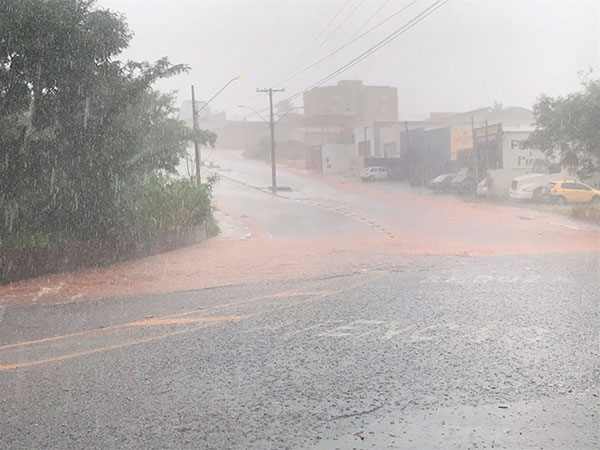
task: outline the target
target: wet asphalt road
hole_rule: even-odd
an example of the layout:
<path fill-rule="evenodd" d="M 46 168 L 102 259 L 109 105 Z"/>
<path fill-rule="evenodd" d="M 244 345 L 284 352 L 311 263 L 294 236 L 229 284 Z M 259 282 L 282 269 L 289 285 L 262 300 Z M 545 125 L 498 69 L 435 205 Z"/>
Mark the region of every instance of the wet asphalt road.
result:
<path fill-rule="evenodd" d="M 380 448 L 599 448 L 599 316 L 598 253 L 570 255 L 469 257 L 435 256 L 399 256 L 395 263 L 373 270 L 362 270 L 340 277 L 235 286 L 146 297 L 0 309 L 0 448 L 168 448 L 249 449 L 311 448 L 321 449 Z"/>
<path fill-rule="evenodd" d="M 599 252 L 597 246 L 588 252 L 542 255 L 533 253 L 515 256 L 436 256 L 397 254 L 359 258 L 343 273 L 325 270 L 318 276 L 131 297 L 42 305 L 0 307 L 0 448 L 103 449 L 141 448 L 238 449 L 401 449 L 494 448 L 596 449 L 600 446 Z M 540 228 L 554 236 L 573 237 L 565 218 L 557 231 L 548 227 L 543 216 L 515 219 L 512 211 L 502 216 L 505 228 L 486 222 L 485 210 L 474 220 L 449 215 L 449 221 L 435 220 L 440 208 L 451 211 L 457 205 L 436 200 L 419 206 L 411 197 L 393 207 L 354 191 L 346 191 L 281 172 L 281 181 L 295 189 L 284 198 L 265 193 L 260 183 L 269 167 L 233 162 L 215 191 L 223 208 L 222 239 L 240 239 L 257 230 L 256 241 L 348 235 L 352 239 L 378 234 L 391 241 L 405 238 L 412 228 L 437 240 L 443 234 L 463 242 L 525 240 L 539 233 L 521 235 L 514 230 Z"/>

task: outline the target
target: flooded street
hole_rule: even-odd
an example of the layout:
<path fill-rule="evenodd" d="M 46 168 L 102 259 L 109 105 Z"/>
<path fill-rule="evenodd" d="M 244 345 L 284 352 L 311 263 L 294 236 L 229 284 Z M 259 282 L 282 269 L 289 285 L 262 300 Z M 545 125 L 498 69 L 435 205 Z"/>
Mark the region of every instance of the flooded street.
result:
<path fill-rule="evenodd" d="M 270 169 L 266 164 L 245 160 L 236 152 L 213 152 L 211 173 L 219 174 L 215 197 L 222 234 L 198 245 L 150 257 L 121 263 L 105 268 L 85 270 L 78 273 L 52 275 L 0 287 L 0 304 L 36 304 L 150 293 L 161 293 L 247 283 L 360 272 L 392 267 L 408 255 L 453 255 L 460 256 L 541 254 L 597 252 L 600 247 L 600 235 L 596 227 L 558 215 L 511 206 L 472 202 L 449 196 L 438 196 L 390 182 L 365 184 L 359 181 L 314 176 L 298 170 L 280 168 L 281 185 L 292 189 L 273 195 L 267 187 Z"/>
<path fill-rule="evenodd" d="M 357 450 L 600 449 L 600 2 L 593 0 L 0 0 L 0 450 L 140 450 Z"/>
<path fill-rule="evenodd" d="M 598 445 L 598 277 L 589 267 L 598 267 L 599 233 L 592 228 L 563 217 L 510 206 L 474 203 L 390 184 L 363 184 L 350 180 L 326 179 L 280 168 L 281 184 L 293 188 L 275 196 L 264 187 L 268 166 L 242 160 L 235 153 L 215 153 L 213 170 L 221 176 L 215 192 L 222 235 L 193 247 L 80 273 L 50 276 L 1 288 L 3 328 L 0 332 L 0 381 L 2 402 L 0 447 L 33 448 L 51 441 L 59 448 L 94 448 L 129 447 L 262 449 L 267 448 L 464 448 L 464 442 L 482 448 L 591 448 Z M 52 413 L 43 414 L 27 406 L 42 397 Z"/>

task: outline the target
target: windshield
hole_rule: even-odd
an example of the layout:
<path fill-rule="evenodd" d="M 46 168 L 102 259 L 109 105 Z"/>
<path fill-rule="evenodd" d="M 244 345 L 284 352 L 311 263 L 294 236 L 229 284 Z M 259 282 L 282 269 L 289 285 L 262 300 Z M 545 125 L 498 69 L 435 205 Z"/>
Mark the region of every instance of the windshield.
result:
<path fill-rule="evenodd" d="M 0 0 L 0 449 L 205 449 L 209 450 L 352 449 L 600 449 L 599 411 L 600 173 L 600 6 L 596 0 Z"/>

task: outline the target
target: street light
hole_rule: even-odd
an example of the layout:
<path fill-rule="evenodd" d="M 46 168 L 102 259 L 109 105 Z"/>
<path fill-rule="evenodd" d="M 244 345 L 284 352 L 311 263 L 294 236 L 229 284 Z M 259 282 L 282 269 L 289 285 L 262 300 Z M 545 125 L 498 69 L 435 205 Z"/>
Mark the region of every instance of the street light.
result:
<path fill-rule="evenodd" d="M 299 107 L 294 107 L 290 109 L 278 119 L 278 120 L 274 123 L 277 124 L 281 121 L 289 114 L 293 111 L 303 109 L 305 108 L 302 106 L 297 106 Z"/>
<path fill-rule="evenodd" d="M 249 109 L 255 113 L 258 116 L 265 122 L 268 122 L 268 120 L 258 111 L 252 107 L 247 105 L 238 105 L 238 108 L 244 108 Z"/>
<path fill-rule="evenodd" d="M 244 78 L 241 76 L 237 76 L 228 81 L 222 88 L 218 91 L 197 111 L 196 110 L 195 94 L 193 84 L 191 87 L 192 104 L 193 124 L 193 134 L 195 155 L 196 177 L 197 183 L 199 186 L 201 181 L 200 174 L 200 169 L 201 163 L 200 156 L 200 152 L 197 140 L 197 123 L 198 113 L 208 106 L 216 97 L 232 83 L 235 81 L 241 80 Z"/>

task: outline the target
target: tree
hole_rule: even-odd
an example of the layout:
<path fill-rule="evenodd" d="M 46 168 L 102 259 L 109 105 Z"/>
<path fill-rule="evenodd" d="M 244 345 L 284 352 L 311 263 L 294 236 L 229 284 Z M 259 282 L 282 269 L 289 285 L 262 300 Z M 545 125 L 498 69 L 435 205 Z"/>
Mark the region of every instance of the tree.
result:
<path fill-rule="evenodd" d="M 600 80 L 583 80 L 582 85 L 583 90 L 565 96 L 551 97 L 542 95 L 534 106 L 535 130 L 530 137 L 529 141 L 530 145 L 541 149 L 551 158 L 558 156 L 561 162 L 580 177 L 587 178 L 595 171 L 599 170 L 600 162 Z"/>
<path fill-rule="evenodd" d="M 0 219 L 0 240 L 39 232 L 72 240 L 112 236 L 125 226 L 121 210 L 123 193 L 138 192 L 149 174 L 174 171 L 187 146 L 191 131 L 177 118 L 172 96 L 156 92 L 151 87 L 156 80 L 185 72 L 188 66 L 171 64 L 165 57 L 154 63 L 118 61 L 117 57 L 129 44 L 131 34 L 123 17 L 109 10 L 97 8 L 95 0 L 0 0 Z M 206 140 L 214 142 L 214 136 L 207 135 Z"/>

